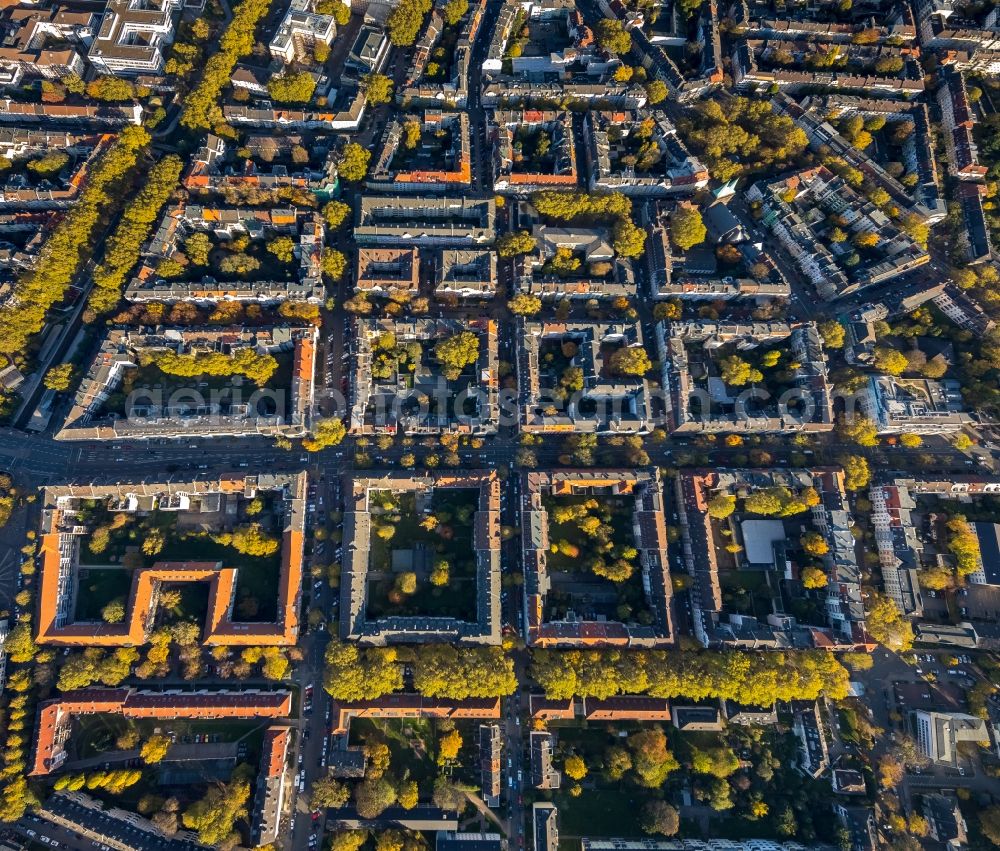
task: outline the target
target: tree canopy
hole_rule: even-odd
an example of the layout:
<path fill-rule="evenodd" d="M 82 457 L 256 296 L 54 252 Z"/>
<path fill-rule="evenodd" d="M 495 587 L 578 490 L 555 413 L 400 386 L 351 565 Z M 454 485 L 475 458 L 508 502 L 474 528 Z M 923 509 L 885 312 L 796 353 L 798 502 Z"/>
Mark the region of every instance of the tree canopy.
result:
<path fill-rule="evenodd" d="M 699 210 L 693 206 L 683 205 L 676 208 L 670 216 L 670 231 L 671 239 L 678 248 L 686 250 L 703 242 L 708 234 Z"/>
<path fill-rule="evenodd" d="M 431 0 L 402 0 L 392 11 L 387 18 L 386 27 L 390 42 L 397 47 L 407 47 L 413 45 L 417 37 L 426 15 L 430 11 L 432 4 Z"/>
<path fill-rule="evenodd" d="M 42 330 L 48 310 L 60 301 L 75 278 L 90 247 L 103 216 L 107 214 L 125 179 L 135 167 L 141 152 L 150 142 L 149 132 L 140 127 L 128 127 L 122 131 L 115 143 L 94 163 L 84 187 L 76 201 L 49 234 L 34 265 L 17 279 L 13 295 L 0 311 L 0 353 L 11 354 L 25 350 L 29 337 Z"/>
<path fill-rule="evenodd" d="M 449 645 L 427 645 L 411 658 L 407 653 L 406 660 L 413 672 L 413 687 L 427 697 L 445 697 L 458 700 L 470 697 L 495 697 L 512 693 L 516 686 L 512 662 L 499 647 L 456 647 Z M 325 689 L 337 700 L 371 700 L 402 688 L 402 659 L 397 648 L 359 648 L 355 645 L 332 642 L 326 650 Z"/>
<path fill-rule="evenodd" d="M 347 433 L 347 429 L 340 417 L 330 417 L 314 423 L 311 436 L 304 439 L 302 443 L 304 449 L 310 452 L 318 451 L 333 446 L 339 445 Z"/>
<path fill-rule="evenodd" d="M 678 122 L 678 130 L 687 143 L 699 154 L 715 179 L 725 181 L 752 172 L 776 167 L 793 159 L 804 151 L 808 143 L 806 135 L 788 116 L 775 114 L 770 101 L 738 96 L 724 100 L 708 99 L 699 103 L 691 113 Z"/>
<path fill-rule="evenodd" d="M 167 155 L 157 162 L 145 176 L 142 188 L 126 207 L 114 231 L 105 243 L 104 257 L 92 275 L 94 286 L 87 304 L 98 314 L 112 309 L 119 300 L 121 289 L 129 272 L 137 263 L 142 246 L 148 238 L 163 206 L 177 186 L 183 166 L 182 160 L 175 155 Z M 207 241 L 205 234 L 196 234 Z"/>
<path fill-rule="evenodd" d="M 192 130 L 206 130 L 221 122 L 222 118 L 218 100 L 224 87 L 230 83 L 231 75 L 239 58 L 250 53 L 254 47 L 256 27 L 270 8 L 270 0 L 242 0 L 232 9 L 232 18 L 228 27 L 221 37 L 219 43 L 220 50 L 210 57 L 205 64 L 201 82 L 186 96 L 180 122 L 182 126 Z"/>
<path fill-rule="evenodd" d="M 372 152 L 357 143 L 351 142 L 345 145 L 338 158 L 338 173 L 343 179 L 353 182 L 359 182 L 366 176 Z"/>
<path fill-rule="evenodd" d="M 250 794 L 250 784 L 244 779 L 235 779 L 229 783 L 210 786 L 204 797 L 187 808 L 182 815 L 182 821 L 185 827 L 197 831 L 199 841 L 207 845 L 216 845 L 232 840 L 236 821 L 247 816 L 247 804 Z"/>
<path fill-rule="evenodd" d="M 619 694 L 647 694 L 658 697 L 682 697 L 693 700 L 723 698 L 753 705 L 770 705 L 774 700 L 813 699 L 823 693 L 838 700 L 848 694 L 848 675 L 846 669 L 827 651 L 791 651 L 780 654 L 745 653 L 738 651 L 563 651 L 541 650 L 533 654 L 531 673 L 550 699 L 564 699 L 575 695 L 604 698 Z"/>
<path fill-rule="evenodd" d="M 476 362 L 479 356 L 479 338 L 476 333 L 469 331 L 464 331 L 436 341 L 434 348 L 434 353 L 437 360 L 442 366 L 445 377 L 451 380 L 457 379 L 463 368 Z"/>
<path fill-rule="evenodd" d="M 376 106 L 391 102 L 394 85 L 391 79 L 383 74 L 369 73 L 363 77 L 361 83 L 369 105 Z"/>
<path fill-rule="evenodd" d="M 616 18 L 602 18 L 596 25 L 596 36 L 598 45 L 603 49 L 615 55 L 621 55 L 629 52 L 632 47 L 631 35 L 625 30 L 621 21 Z"/>
<path fill-rule="evenodd" d="M 520 230 L 505 233 L 498 238 L 496 243 L 498 255 L 503 258 L 510 258 L 518 255 L 531 253 L 536 248 L 536 241 L 529 231 Z"/>
<path fill-rule="evenodd" d="M 268 92 L 272 99 L 279 103 L 307 103 L 312 99 L 316 86 L 316 79 L 307 71 L 287 71 L 274 75 L 269 79 L 267 84 Z"/>

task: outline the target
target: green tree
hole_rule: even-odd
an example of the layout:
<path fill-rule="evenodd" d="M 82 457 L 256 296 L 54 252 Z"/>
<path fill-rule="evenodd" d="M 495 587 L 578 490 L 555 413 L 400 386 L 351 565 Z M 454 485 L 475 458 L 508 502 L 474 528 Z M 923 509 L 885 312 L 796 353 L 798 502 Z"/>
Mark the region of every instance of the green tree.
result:
<path fill-rule="evenodd" d="M 355 645 L 333 641 L 326 646 L 324 688 L 335 700 L 346 701 L 372 700 L 403 688 L 402 671 L 395 648 L 380 648 L 362 649 Z"/>
<path fill-rule="evenodd" d="M 536 241 L 529 231 L 521 230 L 504 233 L 498 238 L 496 243 L 498 255 L 503 258 L 509 258 L 519 255 L 528 254 L 534 251 L 537 245 Z"/>
<path fill-rule="evenodd" d="M 541 299 L 534 295 L 526 294 L 522 293 L 515 296 L 507 303 L 508 309 L 514 314 L 518 316 L 535 316 L 541 311 L 542 305 Z"/>
<path fill-rule="evenodd" d="M 983 834 L 993 845 L 1000 846 L 1000 805 L 993 805 L 979 810 L 979 818 L 980 828 Z"/>
<path fill-rule="evenodd" d="M 368 839 L 368 832 L 363 830 L 340 830 L 335 832 L 330 836 L 329 851 L 358 851 Z M 339 5 L 344 5 L 338 0 L 333 0 Z"/>
<path fill-rule="evenodd" d="M 716 519 L 724 519 L 730 516 L 735 510 L 737 501 L 735 496 L 725 493 L 721 493 L 712 497 L 707 503 L 708 515 Z"/>
<path fill-rule="evenodd" d="M 257 271 L 260 267 L 260 261 L 250 255 L 240 252 L 228 255 L 220 260 L 218 265 L 219 271 L 226 275 L 245 276 Z"/>
<path fill-rule="evenodd" d="M 291 263 L 294 258 L 295 243 L 290 236 L 281 236 L 272 239 L 267 244 L 267 250 L 282 263 Z"/>
<path fill-rule="evenodd" d="M 646 97 L 650 105 L 656 105 L 667 99 L 668 91 L 666 84 L 661 80 L 655 79 L 647 82 L 645 86 Z"/>
<path fill-rule="evenodd" d="M 464 17 L 468 10 L 469 6 L 468 0 L 448 0 L 443 9 L 443 16 L 447 25 L 452 26 L 456 24 Z"/>
<path fill-rule="evenodd" d="M 640 786 L 648 788 L 658 788 L 663 785 L 668 775 L 680 767 L 676 759 L 668 749 L 666 737 L 660 728 L 655 727 L 630 735 L 626 741 L 632 754 L 633 768 Z"/>
<path fill-rule="evenodd" d="M 445 377 L 453 381 L 458 378 L 463 368 L 477 362 L 479 355 L 479 336 L 472 331 L 465 331 L 437 341 L 434 347 L 434 353 L 437 360 L 442 366 Z"/>
<path fill-rule="evenodd" d="M 329 808 L 339 808 L 345 806 L 350 798 L 350 788 L 330 777 L 320 777 L 313 782 L 310 791 L 310 808 L 314 810 Z"/>
<path fill-rule="evenodd" d="M 412 150 L 416 148 L 420 142 L 422 131 L 420 120 L 414 118 L 406 121 L 403 125 L 403 137 L 404 147 L 408 150 Z"/>
<path fill-rule="evenodd" d="M 719 364 L 721 377 L 725 383 L 731 386 L 743 386 L 749 383 L 758 383 L 763 380 L 763 373 L 735 354 L 722 358 Z"/>
<path fill-rule="evenodd" d="M 463 742 L 461 735 L 457 729 L 452 729 L 439 738 L 438 747 L 438 764 L 443 765 L 457 758 Z"/>
<path fill-rule="evenodd" d="M 149 765 L 155 764 L 161 762 L 166 755 L 171 745 L 171 740 L 168 736 L 160 734 L 155 734 L 145 741 L 140 749 L 140 756 L 145 763 Z"/>
<path fill-rule="evenodd" d="M 856 414 L 851 416 L 841 415 L 838 419 L 837 430 L 842 439 L 851 441 L 863 447 L 872 447 L 878 445 L 878 439 L 877 426 L 870 418 Z"/>
<path fill-rule="evenodd" d="M 185 255 L 191 263 L 197 266 L 204 266 L 208 264 L 210 253 L 213 247 L 211 240 L 205 233 L 199 231 L 192 234 L 184 241 L 184 251 Z"/>
<path fill-rule="evenodd" d="M 843 348 L 845 341 L 845 331 L 844 327 L 840 322 L 831 319 L 819 323 L 818 330 L 822 337 L 824 345 L 829 348 L 839 349 Z"/>
<path fill-rule="evenodd" d="M 621 21 L 614 18 L 602 18 L 596 25 L 596 36 L 598 44 L 601 48 L 615 55 L 622 55 L 628 53 L 632 47 L 631 35 L 625 30 Z"/>
<path fill-rule="evenodd" d="M 277 552 L 280 546 L 280 541 L 266 532 L 260 524 L 253 523 L 235 528 L 231 538 L 231 544 L 234 549 L 246 555 L 261 557 L 272 555 Z"/>
<path fill-rule="evenodd" d="M 419 788 L 417 783 L 412 780 L 405 780 L 400 783 L 397 796 L 397 803 L 403 808 L 407 810 L 413 809 L 419 801 Z"/>
<path fill-rule="evenodd" d="M 46 374 L 43 383 L 46 388 L 58 392 L 63 392 L 69 389 L 71 385 L 73 374 L 73 365 L 70 363 L 63 363 L 50 368 Z"/>
<path fill-rule="evenodd" d="M 973 442 L 969 436 L 965 432 L 960 432 L 953 438 L 953 444 L 956 449 L 960 451 L 964 451 L 970 448 L 973 444 Z"/>
<path fill-rule="evenodd" d="M 957 573 L 959 577 L 966 576 L 977 571 L 981 559 L 981 555 L 978 537 L 966 519 L 964 515 L 955 515 L 946 522 L 945 527 L 948 533 L 947 544 L 948 548 L 956 560 Z"/>
<path fill-rule="evenodd" d="M 346 144 L 340 153 L 338 160 L 338 173 L 344 179 L 351 182 L 359 182 L 366 176 L 371 155 L 370 151 L 357 143 L 351 142 Z"/>
<path fill-rule="evenodd" d="M 182 821 L 185 827 L 198 832 L 198 840 L 207 845 L 217 845 L 233 841 L 235 832 L 234 828 L 236 821 L 247 817 L 247 804 L 250 794 L 250 785 L 246 780 L 236 779 L 229 783 L 210 786 L 203 798 L 189 806 L 182 814 Z"/>
<path fill-rule="evenodd" d="M 124 598 L 120 597 L 112 600 L 103 607 L 101 611 L 102 619 L 108 623 L 121 623 L 125 617 L 125 603 Z"/>
<path fill-rule="evenodd" d="M 431 0 L 401 0 L 388 16 L 386 23 L 386 29 L 391 43 L 397 47 L 407 47 L 413 45 L 421 28 L 425 16 L 430 10 L 432 5 Z"/>
<path fill-rule="evenodd" d="M 369 105 L 374 106 L 390 103 L 392 99 L 393 89 L 393 82 L 389 77 L 376 73 L 368 73 L 362 79 L 361 84 L 366 96 Z"/>
<path fill-rule="evenodd" d="M 670 232 L 671 238 L 675 245 L 682 250 L 686 250 L 705 241 L 707 234 L 707 229 L 704 224 L 700 211 L 694 207 L 686 205 L 677 207 L 671 215 L 670 222 Z"/>
<path fill-rule="evenodd" d="M 20 664 L 32 661 L 39 649 L 34 641 L 30 624 L 22 622 L 14 626 L 9 633 L 4 646 L 5 651 L 10 661 Z"/>
<path fill-rule="evenodd" d="M 679 829 L 679 815 L 676 809 L 663 801 L 651 800 L 644 804 L 639 822 L 646 834 L 659 834 L 667 836 L 674 836 Z"/>
<path fill-rule="evenodd" d="M 693 748 L 691 758 L 692 770 L 697 773 L 710 775 L 723 780 L 737 771 L 740 765 L 739 759 L 729 747 L 706 748 Z"/>
<path fill-rule="evenodd" d="M 343 252 L 328 247 L 323 249 L 322 262 L 322 271 L 330 280 L 336 283 L 342 280 L 346 271 L 347 263 L 347 259 Z"/>
<path fill-rule="evenodd" d="M 332 230 L 338 230 L 346 222 L 352 211 L 350 205 L 341 201 L 334 200 L 327 203 L 322 209 L 322 214 L 327 225 Z"/>
<path fill-rule="evenodd" d="M 63 152 L 52 152 L 41 157 L 27 162 L 25 167 L 30 171 L 41 177 L 47 177 L 56 174 L 64 168 L 69 161 L 69 155 Z"/>
<path fill-rule="evenodd" d="M 646 350 L 640 347 L 630 346 L 618 349 L 611 357 L 609 366 L 613 372 L 620 375 L 643 376 L 653 367 Z"/>
<path fill-rule="evenodd" d="M 457 648 L 450 645 L 432 645 L 422 648 L 421 652 L 413 661 L 413 685 L 418 692 L 427 697 L 445 697 L 458 700 L 470 697 L 492 697 L 509 695 L 516 689 L 516 682 L 512 662 L 499 647 L 465 647 Z"/>
<path fill-rule="evenodd" d="M 107 102 L 119 102 L 132 100 L 134 96 L 134 89 L 132 83 L 120 77 L 106 75 L 97 77 L 86 85 L 86 94 L 91 98 Z"/>
<path fill-rule="evenodd" d="M 90 255 L 90 244 L 103 217 L 116 211 L 116 196 L 124 179 L 135 167 L 140 151 L 150 143 L 149 133 L 141 127 L 127 127 L 118 136 L 117 140 L 91 165 L 86 183 L 76 201 L 49 233 L 32 267 L 20 274 L 11 294 L 0 311 L 0 353 L 11 354 L 24 351 L 30 337 L 44 328 L 48 310 L 63 298 L 85 259 Z"/>
<path fill-rule="evenodd" d="M 841 457 L 839 461 L 844 470 L 846 488 L 853 491 L 865 488 L 870 483 L 870 467 L 864 456 L 850 455 Z"/>
<path fill-rule="evenodd" d="M 818 557 L 829 553 L 829 547 L 822 535 L 814 531 L 807 531 L 800 536 L 800 544 L 805 552 L 810 555 Z"/>
<path fill-rule="evenodd" d="M 892 600 L 883 594 L 873 592 L 868 596 L 867 603 L 866 627 L 873 639 L 894 652 L 906 652 L 912 648 L 914 637 L 911 625 L 903 616 Z"/>
<path fill-rule="evenodd" d="M 296 72 L 287 70 L 270 78 L 267 84 L 268 91 L 271 98 L 278 103 L 307 103 L 312 99 L 316 86 L 316 82 L 312 75 L 306 71 Z"/>
<path fill-rule="evenodd" d="M 145 175 L 143 187 L 126 207 L 114 231 L 104 244 L 104 257 L 92 275 L 94 285 L 88 300 L 88 307 L 98 313 L 111 310 L 119 300 L 125 280 L 137 261 L 141 250 L 171 193 L 176 189 L 183 164 L 179 156 L 169 155 L 159 160 Z M 204 262 L 206 264 L 211 244 L 207 237 L 200 233 L 188 238 L 201 237 L 207 244 Z M 166 277 L 166 267 L 162 261 L 157 268 L 158 273 Z M 183 270 L 178 264 L 177 275 Z"/>
<path fill-rule="evenodd" d="M 807 566 L 802 571 L 800 576 L 803 586 L 808 589 L 818 589 L 826 587 L 827 583 L 827 574 L 822 570 L 813 566 Z"/>
<path fill-rule="evenodd" d="M 879 346 L 874 350 L 874 359 L 873 363 L 876 369 L 891 375 L 898 376 L 908 368 L 908 360 L 905 354 L 896 349 Z"/>
<path fill-rule="evenodd" d="M 564 762 L 563 771 L 566 776 L 574 780 L 581 780 L 587 776 L 588 772 L 587 767 L 584 761 L 579 755 L 574 754 L 567 757 Z"/>
<path fill-rule="evenodd" d="M 219 50 L 206 61 L 200 82 L 186 97 L 180 122 L 183 127 L 194 130 L 207 130 L 221 119 L 218 101 L 224 87 L 230 83 L 231 75 L 239 58 L 250 53 L 254 47 L 256 26 L 270 8 L 270 0 L 242 0 L 232 9 L 232 16 L 228 27 L 219 40 Z"/>
<path fill-rule="evenodd" d="M 366 819 L 373 819 L 377 817 L 396 801 L 396 789 L 387 777 L 367 778 L 353 789 L 358 815 Z"/>
<path fill-rule="evenodd" d="M 303 448 L 309 452 L 315 452 L 333 446 L 339 445 L 348 432 L 342 420 L 336 417 L 332 417 L 315 422 L 310 437 L 304 439 L 302 443 Z"/>
<path fill-rule="evenodd" d="M 644 252 L 646 234 L 644 230 L 638 227 L 631 221 L 627 219 L 619 219 L 612 228 L 612 246 L 616 254 L 620 256 L 632 258 L 641 256 Z"/>

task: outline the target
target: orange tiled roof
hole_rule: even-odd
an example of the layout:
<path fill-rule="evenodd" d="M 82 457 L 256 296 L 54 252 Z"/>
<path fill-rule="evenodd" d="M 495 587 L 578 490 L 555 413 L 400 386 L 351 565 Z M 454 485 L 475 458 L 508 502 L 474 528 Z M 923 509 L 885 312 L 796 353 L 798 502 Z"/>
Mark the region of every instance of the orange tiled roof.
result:
<path fill-rule="evenodd" d="M 129 689 L 110 689 L 96 688 L 67 692 L 60 699 L 45 702 L 39 708 L 34 757 L 30 774 L 34 776 L 46 775 L 59 766 L 55 762 L 68 735 L 73 716 L 83 714 L 116 714 L 131 718 L 175 719 L 256 718 L 276 718 L 289 716 L 291 709 L 291 693 L 287 691 L 238 693 L 228 692 L 201 693 L 197 692 L 142 692 Z"/>

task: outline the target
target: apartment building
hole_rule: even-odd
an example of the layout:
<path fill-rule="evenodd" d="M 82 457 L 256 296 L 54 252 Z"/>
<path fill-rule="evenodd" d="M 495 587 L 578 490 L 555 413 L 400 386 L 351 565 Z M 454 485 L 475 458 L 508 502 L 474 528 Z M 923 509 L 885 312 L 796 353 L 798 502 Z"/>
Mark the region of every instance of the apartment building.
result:
<path fill-rule="evenodd" d="M 979 163 L 977 149 L 973 133 L 976 122 L 975 113 L 969 100 L 964 75 L 952 66 L 943 66 L 940 73 L 941 82 L 937 92 L 937 100 L 940 108 L 947 151 L 952 174 L 959 179 L 981 181 L 985 179 L 987 168 Z"/>
<path fill-rule="evenodd" d="M 575 189 L 578 184 L 577 158 L 571 112 L 563 110 L 498 110 L 494 111 L 490 129 L 493 146 L 492 151 L 493 183 L 494 191 L 521 195 L 544 189 Z"/>
<path fill-rule="evenodd" d="M 492 243 L 496 234 L 495 226 L 496 206 L 493 198 L 443 197 L 386 197 L 365 195 L 360 198 L 354 232 L 355 239 L 361 245 L 406 245 L 450 247 L 454 248 L 484 246 Z"/>
<path fill-rule="evenodd" d="M 187 690 L 149 691 L 126 688 L 92 688 L 66 692 L 58 698 L 40 703 L 35 731 L 36 737 L 30 775 L 36 777 L 44 776 L 59 769 L 68 757 L 66 749 L 75 716 L 100 714 L 117 715 L 131 719 L 180 719 L 201 720 L 235 718 L 246 719 L 288 717 L 292 708 L 292 696 L 290 691 L 262 691 L 257 689 L 225 690 Z"/>
<path fill-rule="evenodd" d="M 337 35 L 337 27 L 333 16 L 315 13 L 313 0 L 291 0 L 283 18 L 269 44 L 269 50 L 272 58 L 287 65 L 296 61 L 311 61 L 314 46 L 319 42 L 330 46 Z"/>
<path fill-rule="evenodd" d="M 470 126 L 467 112 L 449 113 L 428 109 L 422 116 L 408 115 L 390 119 L 382 136 L 381 148 L 374 159 L 365 184 L 369 189 L 390 192 L 438 192 L 459 191 L 471 183 L 472 175 Z M 415 140 L 407 137 L 415 128 L 417 132 Z"/>
<path fill-rule="evenodd" d="M 86 66 L 83 55 L 93 38 L 100 17 L 93 12 L 68 8 L 58 3 L 47 8 L 9 7 L 0 14 L 0 78 L 8 86 L 16 85 L 23 76 L 61 79 L 70 74 L 83 75 Z"/>
<path fill-rule="evenodd" d="M 918 710 L 911 713 L 912 722 L 920 753 L 936 764 L 947 765 L 957 768 L 959 761 L 959 744 L 963 742 L 981 743 L 991 741 L 987 725 L 983 719 L 965 713 Z"/>
<path fill-rule="evenodd" d="M 101 73 L 125 76 L 154 75 L 163 73 L 167 48 L 173 43 L 176 23 L 175 18 L 184 0 L 109 0 L 88 53 L 88 59 L 91 65 Z"/>
<path fill-rule="evenodd" d="M 567 470 L 522 473 L 519 513 L 521 528 L 521 558 L 524 574 L 524 604 L 528 643 L 532 646 L 564 648 L 607 647 L 662 647 L 671 645 L 674 640 L 671 606 L 672 592 L 668 556 L 662 484 L 658 470 Z M 638 566 L 646 607 L 651 614 L 651 622 L 645 624 L 592 615 L 582 608 L 554 617 L 549 610 L 550 593 L 566 593 L 565 585 L 559 586 L 549 565 L 550 547 L 550 515 L 544 500 L 556 496 L 627 497 L 633 499 L 632 528 L 634 545 L 638 552 Z"/>
<path fill-rule="evenodd" d="M 159 592 L 164 583 L 208 582 L 211 587 L 202 640 L 205 645 L 293 645 L 298 637 L 301 595 L 306 476 L 301 473 L 234 476 L 190 482 L 125 482 L 113 485 L 68 485 L 45 488 L 43 498 L 37 643 L 59 647 L 103 647 L 140 646 L 147 641 L 159 602 Z M 104 500 L 116 513 L 179 512 L 206 523 L 221 511 L 235 512 L 240 500 L 250 500 L 259 493 L 274 497 L 283 511 L 275 621 L 245 622 L 233 619 L 237 570 L 217 562 L 160 562 L 133 571 L 123 621 L 112 626 L 101 621 L 75 621 L 80 552 L 93 530 L 79 521 L 77 512 L 87 499 Z"/>
<path fill-rule="evenodd" d="M 496 645 L 501 643 L 500 584 L 500 482 L 495 471 L 468 471 L 464 473 L 433 473 L 422 476 L 401 473 L 372 478 L 356 478 L 346 482 L 350 495 L 343 521 L 345 550 L 340 589 L 341 604 L 340 631 L 342 639 L 378 646 L 395 643 L 445 642 Z M 420 495 L 427 501 L 432 493 L 447 495 L 450 489 L 475 490 L 472 544 L 475 557 L 475 616 L 468 618 L 422 615 L 375 615 L 369 612 L 369 585 L 373 537 L 376 533 L 373 517 L 378 517 L 378 508 L 373 501 L 383 492 Z M 420 557 L 420 551 L 406 549 L 405 541 L 396 547 L 401 558 Z"/>
<path fill-rule="evenodd" d="M 611 112 L 589 111 L 584 118 L 585 149 L 590 177 L 589 186 L 591 191 L 615 191 L 637 197 L 662 197 L 680 194 L 692 194 L 708 185 L 709 175 L 707 168 L 690 153 L 678 136 L 672 123 L 665 114 L 644 110 L 632 112 Z"/>
<path fill-rule="evenodd" d="M 911 513 L 917 507 L 912 495 L 904 483 L 898 482 L 875 485 L 869 490 L 869 499 L 872 505 L 871 516 L 875 534 L 875 540 L 885 591 L 904 615 L 921 616 L 923 609 L 923 602 L 917 571 L 920 565 L 919 557 L 922 547 L 913 524 Z"/>
<path fill-rule="evenodd" d="M 961 430 L 972 420 L 964 411 L 959 381 L 951 379 L 937 381 L 922 379 L 904 379 L 889 375 L 874 375 L 869 377 L 867 389 L 860 396 L 861 412 L 876 423 L 879 434 L 913 433 L 923 435 L 951 434 Z"/>

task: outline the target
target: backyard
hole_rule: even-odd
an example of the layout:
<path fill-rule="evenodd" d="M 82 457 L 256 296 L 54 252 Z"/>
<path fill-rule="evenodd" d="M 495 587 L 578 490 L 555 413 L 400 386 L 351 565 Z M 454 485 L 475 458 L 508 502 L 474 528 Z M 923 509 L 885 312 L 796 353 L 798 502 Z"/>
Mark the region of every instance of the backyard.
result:
<path fill-rule="evenodd" d="M 369 496 L 374 516 L 370 545 L 367 612 L 372 619 L 396 615 L 450 617 L 472 621 L 476 619 L 477 575 L 473 536 L 474 515 L 478 507 L 479 490 L 466 488 L 435 488 L 428 494 L 382 491 Z"/>
<path fill-rule="evenodd" d="M 142 415 L 147 407 L 154 413 L 160 408 L 169 407 L 186 414 L 195 413 L 198 408 L 208 405 L 217 406 L 220 414 L 226 416 L 234 413 L 233 406 L 247 403 L 258 387 L 255 382 L 239 375 L 214 375 L 203 373 L 194 378 L 166 373 L 153 363 L 127 368 L 114 392 L 110 394 L 96 416 L 117 416 Z M 280 391 L 260 400 L 256 406 L 259 414 L 284 414 L 283 390 L 291 387 L 293 353 L 281 351 L 272 354 L 278 366 L 263 386 Z"/>
<path fill-rule="evenodd" d="M 92 533 L 82 538 L 79 549 L 77 620 L 99 620 L 102 607 L 112 600 L 127 596 L 132 580 L 132 569 L 151 566 L 158 562 L 221 562 L 223 566 L 238 568 L 235 613 L 238 619 L 250 622 L 274 620 L 277 614 L 278 579 L 280 573 L 281 547 L 266 555 L 255 555 L 233 547 L 230 530 L 242 522 L 259 526 L 263 535 L 273 541 L 281 535 L 284 503 L 266 494 L 251 502 L 241 501 L 238 516 L 225 519 L 215 512 L 200 513 L 195 506 L 191 512 L 155 511 L 138 517 L 126 512 L 112 512 L 102 503 L 90 503 L 79 517 Z M 167 587 L 179 591 L 180 601 L 165 614 L 201 622 L 207 610 L 208 587 L 206 583 L 183 583 Z"/>
<path fill-rule="evenodd" d="M 592 617 L 603 616 L 611 620 L 652 622 L 642 583 L 632 526 L 635 504 L 633 497 L 602 495 L 600 500 L 587 496 L 547 496 L 543 501 L 549 517 L 549 538 L 552 543 L 546 562 L 554 585 L 547 597 L 546 620 L 562 619 L 569 610 Z"/>

